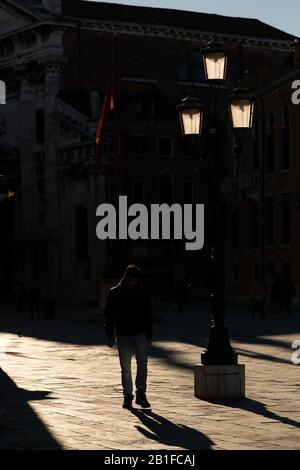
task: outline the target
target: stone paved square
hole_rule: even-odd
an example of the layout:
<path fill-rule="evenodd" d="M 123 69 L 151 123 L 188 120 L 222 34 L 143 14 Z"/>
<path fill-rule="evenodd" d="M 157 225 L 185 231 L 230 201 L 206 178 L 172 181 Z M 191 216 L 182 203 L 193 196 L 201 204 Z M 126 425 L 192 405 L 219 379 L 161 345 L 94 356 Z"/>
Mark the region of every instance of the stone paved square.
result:
<path fill-rule="evenodd" d="M 233 346 L 239 354 L 239 362 L 246 364 L 246 400 L 222 404 L 210 403 L 194 398 L 193 365 L 200 362 L 200 353 L 207 343 L 210 319 L 204 307 L 179 314 L 170 309 L 156 310 L 155 334 L 149 362 L 149 386 L 148 395 L 152 405 L 151 411 L 142 412 L 136 407 L 131 412 L 122 408 L 122 395 L 117 351 L 107 348 L 102 324 L 87 324 L 74 321 L 78 316 L 75 310 L 61 308 L 54 321 L 29 321 L 26 316 L 7 311 L 1 314 L 0 342 L 1 346 L 1 407 L 5 407 L 5 423 L 0 432 L 0 449 L 46 449 L 111 450 L 212 449 L 269 450 L 300 449 L 300 367 L 291 362 L 292 342 L 300 339 L 300 315 L 295 311 L 290 318 L 269 317 L 252 320 L 246 308 L 233 309 L 228 316 L 227 321 Z"/>

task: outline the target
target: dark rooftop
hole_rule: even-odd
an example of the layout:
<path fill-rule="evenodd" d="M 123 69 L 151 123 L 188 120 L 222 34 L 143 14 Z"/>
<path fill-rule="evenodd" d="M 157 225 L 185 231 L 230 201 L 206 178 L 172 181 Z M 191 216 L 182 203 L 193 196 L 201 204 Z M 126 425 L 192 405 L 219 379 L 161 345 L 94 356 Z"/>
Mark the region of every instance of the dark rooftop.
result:
<path fill-rule="evenodd" d="M 215 14 L 211 14 L 159 8 L 124 5 L 113 3 L 100 2 L 77 0 L 63 0 L 63 16 L 115 22 L 116 21 L 128 23 L 165 26 L 190 30 L 195 30 L 212 33 L 221 33 L 230 35 L 254 37 L 262 39 L 285 40 L 291 41 L 296 37 L 255 19 L 222 16 Z"/>

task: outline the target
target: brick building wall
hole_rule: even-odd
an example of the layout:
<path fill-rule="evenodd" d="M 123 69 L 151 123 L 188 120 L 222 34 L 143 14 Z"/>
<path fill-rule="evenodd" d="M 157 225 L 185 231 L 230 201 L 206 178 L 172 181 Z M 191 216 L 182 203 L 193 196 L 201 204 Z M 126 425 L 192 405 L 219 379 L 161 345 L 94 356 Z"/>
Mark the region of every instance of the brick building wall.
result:
<path fill-rule="evenodd" d="M 18 14 L 14 8 L 15 25 L 26 25 L 27 31 L 1 30 L 0 70 L 9 81 L 8 102 L 5 113 L 7 137 L 21 149 L 21 193 L 18 200 L 22 203 L 21 219 L 18 223 L 16 237 L 24 257 L 26 279 L 42 278 L 59 298 L 73 299 L 75 291 L 77 300 L 95 299 L 98 281 L 114 258 L 119 270 L 129 261 L 137 261 L 150 272 L 160 272 L 157 288 L 161 293 L 172 293 L 176 279 L 193 276 L 195 293 L 207 295 L 208 252 L 210 236 L 214 229 L 209 207 L 211 201 L 210 162 L 189 156 L 186 147 L 179 134 L 178 118 L 175 109 L 179 101 L 189 93 L 196 95 L 209 110 L 212 92 L 204 81 L 199 51 L 204 44 L 215 35 L 224 41 L 229 50 L 228 90 L 236 86 L 241 76 L 250 88 L 257 90 L 285 74 L 284 63 L 293 40 L 291 36 L 257 21 L 155 9 L 74 1 L 27 1 Z M 203 202 L 207 205 L 206 248 L 198 253 L 185 253 L 183 243 L 163 242 L 101 244 L 95 237 L 95 208 L 111 196 L 107 190 L 114 175 L 109 134 L 115 133 L 113 123 L 108 123 L 106 161 L 99 180 L 94 180 L 94 136 L 112 57 L 112 39 L 114 32 L 119 86 L 117 129 L 119 144 L 117 167 L 121 178 L 121 191 L 133 202 L 143 197 L 147 205 L 156 201 Z M 221 97 L 219 110 L 223 118 L 221 144 L 225 175 L 231 173 L 231 144 L 224 102 Z M 12 117 L 20 111 L 29 118 L 16 123 Z M 4 0 L 6 15 L 11 14 L 12 5 Z M 241 274 L 245 279 L 238 288 L 247 290 L 247 275 Z M 83 241 L 86 249 L 78 250 L 78 240 Z M 39 123 L 45 123 L 44 136 Z M 85 228 L 76 230 L 82 221 Z M 48 19 L 47 26 L 41 22 Z"/>

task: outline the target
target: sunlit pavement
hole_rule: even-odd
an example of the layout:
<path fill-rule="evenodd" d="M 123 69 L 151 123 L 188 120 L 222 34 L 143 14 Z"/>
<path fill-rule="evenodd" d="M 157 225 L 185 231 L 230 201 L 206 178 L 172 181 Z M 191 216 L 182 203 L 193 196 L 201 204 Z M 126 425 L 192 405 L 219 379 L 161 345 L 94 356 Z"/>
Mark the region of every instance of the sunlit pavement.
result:
<path fill-rule="evenodd" d="M 251 319 L 246 309 L 236 310 L 229 315 L 227 321 L 233 344 L 239 354 L 240 362 L 246 364 L 246 400 L 224 405 L 209 403 L 193 398 L 193 365 L 199 362 L 201 350 L 207 342 L 209 318 L 204 308 L 182 313 L 157 310 L 156 333 L 149 363 L 149 386 L 148 395 L 153 411 L 141 412 L 137 407 L 130 411 L 121 409 L 122 398 L 117 351 L 106 348 L 102 324 L 84 324 L 72 321 L 76 314 L 56 315 L 56 320 L 29 321 L 27 314 L 1 313 L 0 354 L 0 393 L 0 408 L 5 408 L 5 426 L 0 429 L 0 449 L 241 449 L 300 449 L 300 366 L 292 363 L 292 342 L 300 339 L 300 312 L 288 318 Z"/>

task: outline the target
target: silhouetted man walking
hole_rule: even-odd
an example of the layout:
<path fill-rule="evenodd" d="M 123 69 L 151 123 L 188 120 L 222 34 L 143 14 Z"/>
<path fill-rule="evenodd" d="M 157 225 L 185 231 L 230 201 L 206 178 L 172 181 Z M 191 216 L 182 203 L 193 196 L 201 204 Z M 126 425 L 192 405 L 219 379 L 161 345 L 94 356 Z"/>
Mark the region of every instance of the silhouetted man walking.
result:
<path fill-rule="evenodd" d="M 111 349 L 114 346 L 116 337 L 120 363 L 124 399 L 123 408 L 131 408 L 133 399 L 133 387 L 131 367 L 131 361 L 134 354 L 137 362 L 136 389 L 136 403 L 144 408 L 149 408 L 150 404 L 146 398 L 147 377 L 148 347 L 151 345 L 153 330 L 152 307 L 150 298 L 143 287 L 140 278 L 140 269 L 134 265 L 130 265 L 126 269 L 123 277 L 118 285 L 110 290 L 105 307 L 104 318 L 108 345 Z"/>

